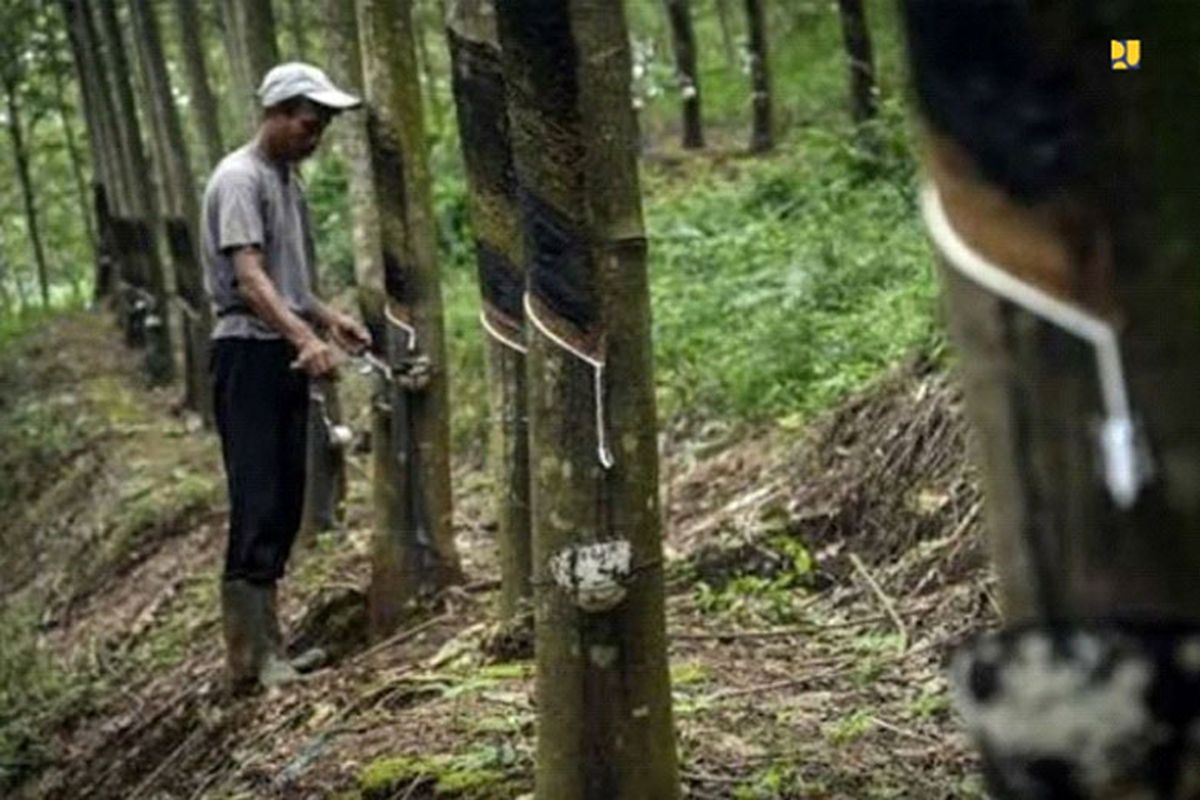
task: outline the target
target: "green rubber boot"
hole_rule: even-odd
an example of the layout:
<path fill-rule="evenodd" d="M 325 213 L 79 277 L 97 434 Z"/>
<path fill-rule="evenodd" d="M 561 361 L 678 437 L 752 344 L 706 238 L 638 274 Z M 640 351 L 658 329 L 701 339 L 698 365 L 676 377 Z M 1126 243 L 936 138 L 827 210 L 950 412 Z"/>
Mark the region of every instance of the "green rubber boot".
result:
<path fill-rule="evenodd" d="M 258 689 L 278 687 L 297 679 L 299 675 L 288 662 L 283 651 L 282 639 L 275 610 L 274 587 L 258 585 L 244 580 L 227 580 L 222 582 L 222 609 L 230 689 L 236 696 L 251 693 Z"/>

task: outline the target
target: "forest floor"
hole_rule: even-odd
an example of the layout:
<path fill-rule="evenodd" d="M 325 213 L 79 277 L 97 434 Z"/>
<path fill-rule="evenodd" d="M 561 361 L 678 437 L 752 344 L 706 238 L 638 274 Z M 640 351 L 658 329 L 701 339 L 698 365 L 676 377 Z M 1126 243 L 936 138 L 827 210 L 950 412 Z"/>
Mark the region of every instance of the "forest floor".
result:
<path fill-rule="evenodd" d="M 173 396 L 142 389 L 133 354 L 110 345 L 116 335 L 105 317 L 81 313 L 54 320 L 7 347 L 0 383 L 0 700 L 0 792 L 23 798 L 518 798 L 531 790 L 534 715 L 531 661 L 495 662 L 486 655 L 497 570 L 486 474 L 476 462 L 456 465 L 456 531 L 469 581 L 386 642 L 367 645 L 362 596 L 369 573 L 368 455 L 352 455 L 350 500 L 345 528 L 299 548 L 283 590 L 285 618 L 296 646 L 322 643 L 336 659 L 288 692 L 233 701 L 223 692 L 217 591 L 226 512 L 216 439 L 176 412 Z M 982 796 L 971 755 L 950 709 L 942 667 L 955 642 L 997 620 L 992 580 L 983 564 L 978 490 L 964 459 L 965 437 L 956 387 L 939 367 L 914 358 L 807 427 L 672 431 L 662 436 L 669 640 L 683 778 L 688 798 L 962 798 Z"/>

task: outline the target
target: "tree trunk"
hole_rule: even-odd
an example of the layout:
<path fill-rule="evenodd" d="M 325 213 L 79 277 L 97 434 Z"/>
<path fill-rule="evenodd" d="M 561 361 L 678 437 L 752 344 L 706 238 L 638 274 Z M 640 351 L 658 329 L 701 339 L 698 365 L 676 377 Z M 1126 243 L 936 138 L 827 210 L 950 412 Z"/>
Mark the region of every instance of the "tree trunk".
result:
<path fill-rule="evenodd" d="M 676 75 L 680 89 L 682 113 L 682 146 L 687 149 L 696 149 L 704 147 L 700 84 L 697 63 L 696 45 L 690 0 L 664 0 L 669 20 L 676 63 Z"/>
<path fill-rule="evenodd" d="M 520 624 L 530 613 L 531 540 L 530 535 L 528 425 L 525 383 L 525 335 L 522 299 L 524 283 L 521 224 L 505 94 L 505 84 L 492 0 L 452 0 L 447 23 L 454 91 L 463 156 L 466 166 L 479 279 L 482 292 L 491 420 L 490 463 L 495 482 L 495 507 L 501 566 L 500 616 L 503 622 Z"/>
<path fill-rule="evenodd" d="M 862 0 L 839 0 L 840 14 L 847 60 L 850 73 L 852 119 L 860 125 L 874 118 L 877 113 L 877 106 L 872 45 Z"/>
<path fill-rule="evenodd" d="M 386 346 L 386 328 L 384 306 L 386 299 L 378 211 L 376 207 L 367 136 L 366 114 L 351 113 L 343 116 L 335 125 L 336 144 L 348 168 L 353 231 L 352 237 L 356 290 L 361 315 L 371 334 L 378 356 Z M 372 477 L 374 505 L 374 528 L 377 533 L 403 529 L 404 520 L 390 518 L 391 505 L 386 502 L 389 487 L 399 484 L 402 478 L 395 460 L 391 458 L 390 419 L 386 397 L 389 385 L 377 374 L 371 400 L 371 423 L 374 466 Z M 363 92 L 362 64 L 357 22 L 353 4 L 340 0 L 323 0 L 324 24 L 331 77 L 336 83 L 359 95 Z"/>
<path fill-rule="evenodd" d="M 225 11 L 225 44 L 231 63 L 236 93 L 240 96 L 246 119 L 244 129 L 249 136 L 257 130 L 261 114 L 261 108 L 256 92 L 265 74 L 280 61 L 271 0 L 222 0 Z"/>
<path fill-rule="evenodd" d="M 61 0 L 77 75 L 87 117 L 94 158 L 98 174 L 104 183 L 111 202 L 121 205 L 127 194 L 124 188 L 123 159 L 120 150 L 120 139 L 115 130 L 114 109 L 102 62 L 97 51 L 97 39 L 90 11 L 84 0 Z"/>
<path fill-rule="evenodd" d="M 90 200 L 89 184 L 85 175 L 83 161 L 75 134 L 70 109 L 67 103 L 61 72 L 55 70 L 52 77 L 54 85 L 56 103 L 75 186 L 80 213 L 84 223 L 86 237 L 94 260 L 99 258 L 99 248 Z M 97 162 L 101 156 L 96 156 Z"/>
<path fill-rule="evenodd" d="M 170 311 L 166 272 L 156 243 L 161 217 L 155 202 L 150 170 L 143 148 L 141 129 L 130 81 L 131 73 L 122 39 L 114 3 L 99 3 L 98 22 L 106 71 L 112 84 L 119 127 L 130 171 L 127 182 L 134 194 L 132 211 L 137 215 L 121 236 L 126 245 L 123 249 L 134 262 L 132 291 L 143 308 L 144 337 L 147 345 L 145 361 L 146 374 L 152 384 L 163 385 L 171 382 L 174 375 L 174 360 L 171 341 Z M 141 337 L 134 331 L 134 340 Z"/>
<path fill-rule="evenodd" d="M 969 728 L 982 744 L 996 797 L 1194 798 L 1200 775 L 1190 731 L 1197 714 L 1189 654 L 1200 618 L 1200 428 L 1196 424 L 1194 377 L 1200 369 L 1199 193 L 1200 89 L 1193 45 L 1200 33 L 1200 16 L 1190 3 L 967 4 L 910 0 L 904 5 L 916 92 L 927 128 L 926 161 L 933 184 L 923 193 L 926 218 L 944 269 L 946 297 L 985 479 L 991 547 L 1000 577 L 1008 631 L 969 650 L 957 662 L 959 704 Z M 1101 54 L 1133 31 L 1155 45 L 1153 67 L 1133 76 L 1111 68 Z"/>
<path fill-rule="evenodd" d="M 748 47 L 752 92 L 753 120 L 750 148 L 751 152 L 760 153 L 768 151 L 774 147 L 773 106 L 769 49 L 764 5 L 768 0 L 745 0 L 748 36 Z"/>
<path fill-rule="evenodd" d="M 42 241 L 36 200 L 29 168 L 29 154 L 25 145 L 20 109 L 16 97 L 17 85 L 6 80 L 3 87 L 5 95 L 7 112 L 7 128 L 12 149 L 25 212 L 27 227 L 34 258 L 43 308 L 48 308 L 50 303 L 48 268 Z"/>
<path fill-rule="evenodd" d="M 140 340 L 138 314 L 130 288 L 138 283 L 139 261 L 126 245 L 128 237 L 123 234 L 124 222 L 120 215 L 135 215 L 137 194 L 133 187 L 125 140 L 121 135 L 112 80 L 108 79 L 110 69 L 89 0 L 64 0 L 74 19 L 72 30 L 77 30 L 80 43 L 80 52 L 84 53 L 93 95 L 97 101 L 97 116 L 104 139 L 108 144 L 108 170 L 112 191 L 96 191 L 96 218 L 102 240 L 112 262 L 112 278 L 117 319 L 128 345 Z"/>
<path fill-rule="evenodd" d="M 187 79 L 193 119 L 199 130 L 209 169 L 214 168 L 223 156 L 225 151 L 220 123 L 218 104 L 211 88 L 204 47 L 204 28 L 195 0 L 175 0 L 175 9 Z"/>
<path fill-rule="evenodd" d="M 212 325 L 211 312 L 206 296 L 197 248 L 196 226 L 200 216 L 196 187 L 162 49 L 158 23 L 150 0 L 130 0 L 134 31 L 151 113 L 147 115 L 164 160 L 161 168 L 168 205 L 166 209 L 166 225 L 169 247 L 176 278 L 176 290 L 183 313 L 182 328 L 184 341 L 185 381 L 185 402 L 187 407 L 198 413 L 208 425 L 214 420 L 211 406 L 212 390 L 208 360 L 208 346 Z"/>
<path fill-rule="evenodd" d="M 538 748 L 535 787 L 538 800 L 669 800 L 680 795 L 666 650 L 647 256 L 636 157 L 636 133 L 630 94 L 631 62 L 623 6 L 602 0 L 510 0 L 497 5 L 515 163 L 521 195 L 527 275 L 526 319 L 529 323 L 528 386 L 537 670 Z"/>
<path fill-rule="evenodd" d="M 91 191 L 97 231 L 97 271 L 93 302 L 119 298 L 117 279 L 118 265 L 114 263 L 111 236 L 106 227 L 109 198 L 122 196 L 119 184 L 121 175 L 120 162 L 111 128 L 111 114 L 102 80 L 98 80 L 101 73 L 88 30 L 87 19 L 80 4 L 75 0 L 65 0 L 61 3 L 87 125 L 96 180 Z M 104 203 L 104 215 L 102 219 L 99 202 L 102 198 Z"/>
<path fill-rule="evenodd" d="M 380 226 L 385 281 L 388 355 L 396 375 L 422 371 L 420 362 L 428 364 L 428 384 L 413 391 L 396 381 L 391 392 L 390 438 L 399 480 L 388 488 L 389 519 L 403 525 L 377 532 L 370 600 L 372 627 L 377 636 L 399 625 L 410 601 L 461 575 L 453 540 L 450 485 L 448 388 L 441 297 L 436 258 L 436 230 L 433 218 L 420 85 L 417 75 L 411 1 L 358 0 L 357 7 L 363 61 L 372 167 Z"/>

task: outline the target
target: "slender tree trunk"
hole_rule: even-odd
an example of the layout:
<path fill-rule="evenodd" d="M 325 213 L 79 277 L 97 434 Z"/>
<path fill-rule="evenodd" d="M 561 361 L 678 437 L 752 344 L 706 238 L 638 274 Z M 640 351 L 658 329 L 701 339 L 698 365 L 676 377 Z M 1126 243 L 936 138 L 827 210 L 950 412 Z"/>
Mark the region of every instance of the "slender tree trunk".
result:
<path fill-rule="evenodd" d="M 52 77 L 54 85 L 56 105 L 64 135 L 64 140 L 73 177 L 81 216 L 84 222 L 85 232 L 93 259 L 98 259 L 98 241 L 89 197 L 90 193 L 80 150 L 76 139 L 70 111 L 67 102 L 61 73 L 55 70 Z"/>
<path fill-rule="evenodd" d="M 119 255 L 119 249 L 112 223 L 111 207 L 108 193 L 104 184 L 93 183 L 93 206 L 95 210 L 100 245 L 98 259 L 99 264 L 97 282 L 104 287 L 101 296 L 113 298 L 118 302 L 118 313 L 125 313 L 125 309 L 120 307 L 121 289 L 119 285 L 121 276 L 120 272 L 122 264 Z"/>
<path fill-rule="evenodd" d="M 661 537 L 646 249 L 636 157 L 636 132 L 630 93 L 631 62 L 623 8 L 603 0 L 508 0 L 497 5 L 516 169 L 520 188 L 528 279 L 526 317 L 529 324 L 528 380 L 538 707 L 536 797 L 540 800 L 669 800 L 680 796 L 666 652 Z"/>
<path fill-rule="evenodd" d="M 160 211 L 156 206 L 150 168 L 145 155 L 140 125 L 130 80 L 131 72 L 123 43 L 115 5 L 111 3 L 99 3 L 98 21 L 106 70 L 112 85 L 119 127 L 130 171 L 127 183 L 132 188 L 135 216 L 130 227 L 118 235 L 127 245 L 121 249 L 135 262 L 133 290 L 146 313 L 142 319 L 147 347 L 145 361 L 147 377 L 152 384 L 160 385 L 172 382 L 175 369 L 171 338 L 170 311 L 167 275 L 156 241 L 161 225 Z"/>
<path fill-rule="evenodd" d="M 680 90 L 682 113 L 682 139 L 684 149 L 698 149 L 704 146 L 700 84 L 697 63 L 697 55 L 690 0 L 664 0 L 669 18 L 676 63 L 676 75 Z"/>
<path fill-rule="evenodd" d="M 877 113 L 877 105 L 872 44 L 862 0 L 839 0 L 840 14 L 847 60 L 850 72 L 852 117 L 856 123 L 861 124 L 873 119 Z"/>
<path fill-rule="evenodd" d="M 16 98 L 17 86 L 5 80 L 4 87 L 7 112 L 7 127 L 22 197 L 29 236 L 38 278 L 42 306 L 47 309 L 50 303 L 48 267 L 42 242 L 36 199 L 29 167 L 29 154 L 25 144 L 21 112 Z"/>
<path fill-rule="evenodd" d="M 752 93 L 753 120 L 750 149 L 756 153 L 766 152 L 774 147 L 773 112 L 770 60 L 765 9 L 766 0 L 745 0 L 748 36 L 748 48 Z"/>
<path fill-rule="evenodd" d="M 193 119 L 199 130 L 209 169 L 213 168 L 223 156 L 225 151 L 219 116 L 219 108 L 211 87 L 204 46 L 204 28 L 195 0 L 174 0 L 175 10 L 188 84 Z"/>
<path fill-rule="evenodd" d="M 151 0 L 130 0 L 134 29 L 144 80 L 149 92 L 148 103 L 151 113 L 147 115 L 163 158 L 161 169 L 168 202 L 166 209 L 166 232 L 176 279 L 176 291 L 183 314 L 182 324 L 185 371 L 185 402 L 188 408 L 200 414 L 206 425 L 213 424 L 212 391 L 208 352 L 212 326 L 211 312 L 205 291 L 197 246 L 196 228 L 200 215 L 196 185 L 178 112 L 172 93 L 157 20 Z"/>
<path fill-rule="evenodd" d="M 1200 89 L 1193 45 L 1200 35 L 1200 15 L 1191 3 L 970 4 L 909 0 L 904 5 L 916 92 L 927 128 L 926 161 L 932 181 L 922 202 L 944 270 L 946 297 L 985 479 L 991 547 L 1000 578 L 1009 630 L 968 650 L 956 663 L 959 706 L 971 731 L 983 745 L 994 797 L 1194 798 L 1200 778 L 1191 732 L 1197 715 L 1192 654 L 1200 616 L 1200 428 L 1196 423 L 1195 375 L 1200 371 L 1199 193 Z M 1104 54 L 1133 30 L 1154 47 L 1152 68 L 1133 75 L 1112 69 Z"/>
<path fill-rule="evenodd" d="M 500 616 L 504 622 L 520 624 L 530 613 L 531 540 L 530 535 L 528 425 L 525 383 L 525 335 L 522 299 L 524 283 L 521 224 L 506 102 L 504 77 L 492 0 L 452 0 L 447 23 L 454 90 L 463 155 L 466 165 L 479 278 L 483 299 L 483 317 L 488 360 L 489 399 L 492 423 L 490 457 L 495 483 L 495 505 L 501 566 Z"/>
<path fill-rule="evenodd" d="M 391 392 L 391 444 L 397 464 L 397 481 L 388 490 L 389 520 L 404 520 L 404 526 L 377 532 L 370 599 L 372 627 L 378 635 L 397 626 L 409 602 L 446 581 L 458 579 L 460 569 L 453 541 L 449 454 L 449 408 L 441 298 L 436 259 L 436 232 L 433 218 L 420 86 L 417 76 L 411 1 L 358 0 L 357 7 L 368 109 L 368 125 L 376 202 L 379 213 L 385 281 L 388 352 L 393 369 L 398 375 L 422 370 L 420 362 L 428 363 L 428 384 L 413 392 L 397 382 Z"/>
<path fill-rule="evenodd" d="M 79 82 L 85 101 L 93 147 L 93 156 L 111 202 L 119 206 L 123 204 L 128 194 L 124 186 L 124 158 L 121 152 L 121 142 L 116 130 L 114 106 L 103 62 L 99 55 L 97 37 L 87 0 L 61 0 Z"/>
<path fill-rule="evenodd" d="M 225 13 L 225 44 L 231 63 L 236 93 L 240 96 L 246 119 L 244 130 L 251 136 L 257 129 L 261 114 L 261 108 L 256 93 L 264 75 L 280 61 L 275 24 L 271 0 L 222 0 Z"/>
<path fill-rule="evenodd" d="M 108 215 L 108 197 L 119 197 L 120 163 L 111 129 L 103 83 L 97 79 L 101 73 L 87 30 L 86 19 L 78 2 L 74 0 L 65 0 L 61 3 L 87 127 L 95 178 L 90 196 L 105 203 L 105 212 L 102 220 L 100 204 L 93 202 L 97 232 L 96 273 L 93 302 L 99 303 L 110 298 L 118 298 L 117 285 L 117 266 L 114 262 L 111 235 L 105 226 Z"/>
<path fill-rule="evenodd" d="M 342 116 L 334 129 L 335 143 L 348 167 L 353 230 L 352 236 L 356 290 L 361 316 L 371 332 L 377 355 L 386 355 L 385 286 L 378 213 L 369 154 L 366 114 L 357 112 Z M 389 503 L 390 489 L 402 480 L 390 438 L 389 384 L 381 376 L 375 375 L 371 401 L 371 437 L 374 466 L 372 476 L 374 507 L 374 529 L 379 537 L 383 532 L 403 529 L 404 519 L 390 517 L 395 504 Z M 359 95 L 363 92 L 362 63 L 355 7 L 344 0 L 323 0 L 325 42 L 331 76 L 336 83 Z"/>

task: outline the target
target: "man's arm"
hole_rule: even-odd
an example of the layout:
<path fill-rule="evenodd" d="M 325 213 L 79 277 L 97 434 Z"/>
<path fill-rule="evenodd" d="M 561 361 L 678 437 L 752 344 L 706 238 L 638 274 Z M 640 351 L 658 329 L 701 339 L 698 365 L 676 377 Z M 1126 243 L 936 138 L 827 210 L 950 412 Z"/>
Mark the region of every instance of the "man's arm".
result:
<path fill-rule="evenodd" d="M 331 348 L 322 341 L 303 319 L 294 313 L 285 303 L 267 274 L 263 252 L 257 246 L 247 246 L 236 249 L 232 257 L 239 293 L 256 315 L 295 346 L 298 352 L 295 366 L 304 369 L 311 377 L 320 377 L 331 373 L 335 366 L 334 354 Z"/>
<path fill-rule="evenodd" d="M 329 333 L 335 344 L 348 354 L 358 355 L 371 345 L 371 336 L 365 327 L 351 316 L 329 306 L 313 295 L 309 303 L 312 314 Z"/>

